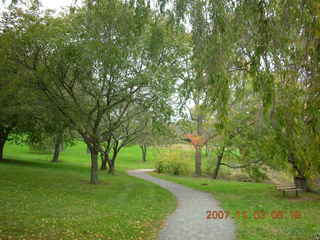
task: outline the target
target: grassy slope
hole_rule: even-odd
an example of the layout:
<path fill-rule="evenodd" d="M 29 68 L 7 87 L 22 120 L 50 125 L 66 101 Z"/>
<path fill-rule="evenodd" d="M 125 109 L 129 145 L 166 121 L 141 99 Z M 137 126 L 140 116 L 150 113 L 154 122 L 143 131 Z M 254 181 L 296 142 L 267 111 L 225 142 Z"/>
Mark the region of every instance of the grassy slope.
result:
<path fill-rule="evenodd" d="M 67 150 L 61 156 L 62 162 L 57 164 L 50 163 L 51 155 L 29 153 L 27 147 L 8 144 L 5 150 L 5 159 L 15 159 L 0 164 L 0 239 L 109 239 L 119 240 L 134 239 L 153 239 L 164 217 L 175 208 L 175 199 L 169 192 L 153 184 L 126 175 L 123 170 L 133 168 L 145 168 L 152 167 L 152 161 L 144 164 L 139 161 L 140 155 L 139 148 L 131 147 L 124 150 L 119 157 L 119 170 L 115 176 L 109 176 L 104 172 L 100 173 L 101 184 L 95 186 L 88 184 L 89 176 L 89 155 L 85 154 L 86 149 L 84 144 L 79 144 Z"/>
<path fill-rule="evenodd" d="M 203 178 L 181 177 L 170 176 L 154 174 L 155 176 L 172 181 L 197 189 L 212 193 L 216 199 L 220 201 L 225 211 L 229 210 L 235 218 L 237 225 L 237 240 L 313 240 L 313 235 L 320 232 L 320 197 L 315 195 L 306 193 L 300 198 L 290 197 L 282 197 L 280 193 L 275 191 L 273 186 L 268 184 L 249 183 L 229 181 L 212 180 Z M 266 217 L 263 219 L 253 219 L 253 213 L 259 210 L 266 211 Z M 285 217 L 282 219 L 273 219 L 271 215 L 272 211 L 283 211 Z M 237 217 L 236 211 L 248 211 L 249 218 Z M 291 218 L 291 211 L 300 211 L 302 217 L 298 219 Z M 207 221 L 220 221 L 211 219 Z M 203 211 L 212 210 L 216 209 L 206 209 Z"/>

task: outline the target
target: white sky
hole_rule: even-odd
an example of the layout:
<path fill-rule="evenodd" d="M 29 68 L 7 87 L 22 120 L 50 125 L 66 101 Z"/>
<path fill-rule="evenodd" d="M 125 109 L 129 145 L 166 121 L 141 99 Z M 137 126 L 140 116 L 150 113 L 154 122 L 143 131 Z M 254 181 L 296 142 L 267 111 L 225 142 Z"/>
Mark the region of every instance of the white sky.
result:
<path fill-rule="evenodd" d="M 75 0 L 40 0 L 41 4 L 43 9 L 52 9 L 57 11 L 57 12 L 61 11 L 63 7 L 67 7 L 70 6 L 75 3 Z M 9 5 L 11 1 L 12 0 L 4 0 L 4 2 L 3 4 L 3 0 L 0 0 L 0 12 L 5 9 L 5 7 Z M 82 1 L 80 0 L 76 0 L 78 6 Z M 26 1 L 24 2 L 29 2 L 27 1 Z"/>
<path fill-rule="evenodd" d="M 63 7 L 68 7 L 75 4 L 78 6 L 80 6 L 82 2 L 82 0 L 39 0 L 42 6 L 41 8 L 44 9 L 52 9 L 56 11 L 55 15 L 56 14 L 58 14 L 58 12 L 62 10 Z M 12 0 L 0 0 L 0 13 L 10 4 Z M 156 7 L 157 3 L 157 0 L 152 0 L 151 3 L 151 8 Z M 171 8 L 172 7 L 172 3 L 170 0 L 167 7 Z M 29 0 L 21 0 L 24 2 L 29 2 Z"/>
<path fill-rule="evenodd" d="M 52 9 L 59 10 L 63 7 L 65 7 L 69 6 L 74 3 L 74 0 L 41 0 L 41 2 L 44 8 L 48 8 Z"/>

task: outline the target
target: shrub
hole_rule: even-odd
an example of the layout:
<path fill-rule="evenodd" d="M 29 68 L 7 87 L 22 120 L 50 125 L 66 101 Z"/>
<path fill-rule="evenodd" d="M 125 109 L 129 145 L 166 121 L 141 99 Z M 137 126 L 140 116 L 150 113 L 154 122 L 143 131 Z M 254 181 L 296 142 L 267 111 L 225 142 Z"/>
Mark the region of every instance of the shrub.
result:
<path fill-rule="evenodd" d="M 158 159 L 155 164 L 155 168 L 158 173 L 165 173 L 175 175 L 190 175 L 191 172 L 190 163 L 191 160 L 189 155 L 188 152 L 176 150 L 177 151 L 169 151 L 163 152 L 159 154 Z"/>
<path fill-rule="evenodd" d="M 46 153 L 44 154 L 52 153 L 53 149 L 53 141 L 49 138 L 46 139 L 38 142 L 30 142 L 29 145 L 30 152 L 41 153 Z"/>
<path fill-rule="evenodd" d="M 158 173 L 163 173 L 167 172 L 167 168 L 166 170 L 168 163 L 166 161 L 160 160 L 161 161 L 157 161 L 155 164 L 155 168 Z"/>
<path fill-rule="evenodd" d="M 267 176 L 263 169 L 256 167 L 250 167 L 252 168 L 248 168 L 247 171 L 251 179 L 256 182 L 262 182 L 266 180 L 267 179 L 269 178 Z"/>

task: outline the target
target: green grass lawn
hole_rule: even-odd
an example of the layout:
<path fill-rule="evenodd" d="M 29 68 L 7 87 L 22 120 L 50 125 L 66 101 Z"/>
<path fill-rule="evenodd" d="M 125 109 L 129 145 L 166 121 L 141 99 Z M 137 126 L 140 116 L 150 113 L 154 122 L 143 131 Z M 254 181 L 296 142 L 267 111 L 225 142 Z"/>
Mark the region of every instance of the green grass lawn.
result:
<path fill-rule="evenodd" d="M 155 176 L 191 187 L 200 190 L 212 193 L 215 198 L 220 201 L 221 205 L 225 211 L 229 211 L 234 218 L 236 223 L 237 235 L 237 240 L 314 240 L 313 235 L 320 232 L 320 196 L 307 193 L 302 194 L 300 198 L 290 197 L 282 197 L 281 193 L 277 192 L 271 184 L 250 183 L 231 181 L 213 180 L 206 178 L 181 177 L 153 174 Z M 273 211 L 283 212 L 284 216 L 282 219 L 274 219 L 275 215 L 272 216 Z M 264 211 L 266 214 L 264 218 L 254 219 L 254 212 L 256 218 L 262 217 L 259 211 Z M 298 217 L 295 213 L 301 213 L 301 218 L 294 218 L 291 214 Z M 210 219 L 207 221 L 218 221 L 220 220 Z M 244 218 L 247 213 L 248 219 Z M 216 210 L 214 209 L 205 209 L 208 210 Z"/>
<path fill-rule="evenodd" d="M 141 163 L 139 148 L 134 146 L 125 149 L 120 155 L 118 161 L 118 170 L 115 176 L 110 176 L 105 172 L 100 172 L 99 176 L 101 185 L 89 185 L 89 156 L 86 152 L 85 144 L 79 143 L 62 153 L 60 163 L 50 163 L 51 154 L 42 154 L 30 153 L 28 147 L 7 144 L 5 150 L 5 158 L 10 160 L 0 164 L 0 239 L 86 239 L 90 240 L 107 239 L 121 240 L 132 239 L 154 239 L 166 215 L 173 211 L 176 205 L 174 197 L 167 191 L 153 184 L 127 175 L 123 170 L 134 168 L 148 168 L 153 166 L 152 155 L 149 162 Z"/>
<path fill-rule="evenodd" d="M 144 163 L 141 160 L 141 154 L 139 146 L 132 146 L 123 148 L 120 152 L 116 162 L 116 168 L 119 170 L 145 168 L 154 168 L 155 155 L 157 154 L 157 150 L 150 148 L 148 151 L 148 161 Z M 52 154 L 47 154 L 32 152 L 30 152 L 29 147 L 25 145 L 18 145 L 7 143 L 5 147 L 5 158 L 9 159 L 22 160 L 29 160 L 42 162 L 49 162 L 52 158 Z M 90 166 L 90 154 L 86 154 L 86 146 L 83 142 L 79 142 L 73 146 L 66 148 L 66 151 L 62 152 L 60 159 L 64 166 Z M 89 172 L 86 168 L 88 175 L 89 177 Z"/>
<path fill-rule="evenodd" d="M 174 197 L 167 191 L 153 184 L 128 176 L 124 171 L 128 169 L 147 168 L 153 168 L 156 160 L 157 150 L 151 148 L 147 163 L 142 163 L 140 149 L 136 146 L 128 147 L 121 151 L 117 163 L 117 171 L 115 176 L 110 176 L 105 172 L 99 172 L 100 185 L 89 185 L 90 165 L 90 155 L 86 153 L 86 146 L 81 142 L 61 153 L 61 162 L 56 164 L 50 162 L 51 154 L 30 153 L 29 148 L 21 145 L 7 144 L 5 150 L 5 158 L 9 160 L 0 164 L 0 239 L 87 239 L 91 240 L 106 239 L 122 240 L 131 239 L 143 240 L 154 239 L 166 215 L 173 211 L 176 205 Z M 205 178 L 178 177 L 155 174 L 159 177 L 183 184 L 187 186 L 212 193 L 226 211 L 230 211 L 236 222 L 237 228 L 237 240 L 313 240 L 312 235 L 320 231 L 320 197 L 312 194 L 303 194 L 301 198 L 289 197 L 283 198 L 280 193 L 275 191 L 273 185 L 219 180 L 215 181 Z M 273 219 L 271 211 L 281 211 L 285 214 L 283 219 Z M 266 211 L 266 216 L 262 219 L 254 219 L 253 214 L 258 211 Z M 295 219 L 290 214 L 294 211 L 301 212 L 301 218 Z M 248 219 L 243 217 L 247 213 Z M 212 219 L 207 221 L 220 221 Z"/>

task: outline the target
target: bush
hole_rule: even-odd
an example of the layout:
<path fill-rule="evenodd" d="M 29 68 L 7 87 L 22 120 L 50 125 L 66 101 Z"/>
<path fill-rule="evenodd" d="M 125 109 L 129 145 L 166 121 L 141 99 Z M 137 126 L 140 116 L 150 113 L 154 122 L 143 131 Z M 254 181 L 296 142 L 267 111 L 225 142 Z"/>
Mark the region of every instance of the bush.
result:
<path fill-rule="evenodd" d="M 193 160 L 190 159 L 188 152 L 180 151 L 176 150 L 178 151 L 170 151 L 161 153 L 158 158 L 162 158 L 155 162 L 155 168 L 158 173 L 165 173 L 175 175 L 190 175 L 191 171 L 191 169 L 188 163 Z"/>
<path fill-rule="evenodd" d="M 30 152 L 41 153 L 46 153 L 44 154 L 52 153 L 53 151 L 53 143 L 52 139 L 48 138 L 47 139 L 37 142 L 30 142 L 29 145 Z"/>
<path fill-rule="evenodd" d="M 167 172 L 168 163 L 165 161 L 159 160 L 161 161 L 157 161 L 155 164 L 155 166 L 156 172 L 160 173 L 164 173 Z"/>
<path fill-rule="evenodd" d="M 264 169 L 256 167 L 250 167 L 252 168 L 248 168 L 247 171 L 251 179 L 256 182 L 262 182 L 268 179 L 268 178 L 265 172 L 264 173 Z"/>

